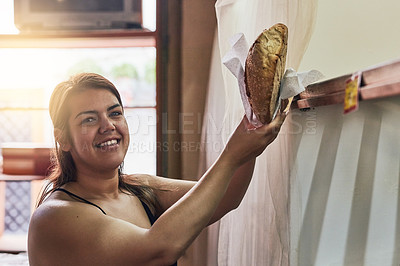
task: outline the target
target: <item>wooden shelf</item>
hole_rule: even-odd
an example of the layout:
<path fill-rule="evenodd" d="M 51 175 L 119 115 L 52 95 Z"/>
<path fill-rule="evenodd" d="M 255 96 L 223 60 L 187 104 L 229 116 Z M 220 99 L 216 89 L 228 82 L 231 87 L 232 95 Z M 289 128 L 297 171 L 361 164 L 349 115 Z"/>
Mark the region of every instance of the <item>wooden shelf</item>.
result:
<path fill-rule="evenodd" d="M 16 235 L 10 234 L 4 234 L 0 236 L 0 252 L 15 253 L 26 252 L 27 250 L 27 234 L 20 234 Z"/>
<path fill-rule="evenodd" d="M 46 177 L 45 176 L 37 175 L 9 175 L 0 173 L 0 182 L 3 181 L 27 181 L 42 180 Z"/>
<path fill-rule="evenodd" d="M 12 35 L 0 35 L 0 48 L 68 48 L 117 47 L 156 47 L 156 32 L 145 30 L 131 30 L 104 30 L 82 31 L 50 31 Z"/>
<path fill-rule="evenodd" d="M 388 62 L 362 70 L 362 80 L 360 90 L 360 101 L 389 97 L 400 95 L 400 59 Z M 336 104 L 344 104 L 345 88 L 345 81 L 352 76 L 349 74 L 342 76 L 321 82 L 310 85 L 293 101 L 292 108 L 305 109 L 313 107 Z"/>
<path fill-rule="evenodd" d="M 120 37 L 124 36 L 128 37 L 137 36 L 154 36 L 156 31 L 151 31 L 147 29 L 105 29 L 101 30 L 98 30 L 47 30 L 39 31 L 25 32 L 17 34 L 0 34 L 0 38 L 16 38 L 14 37 L 23 38 L 33 38 L 31 37 L 40 38 L 62 38 L 69 37 L 67 38 L 74 37 L 107 37 Z"/>

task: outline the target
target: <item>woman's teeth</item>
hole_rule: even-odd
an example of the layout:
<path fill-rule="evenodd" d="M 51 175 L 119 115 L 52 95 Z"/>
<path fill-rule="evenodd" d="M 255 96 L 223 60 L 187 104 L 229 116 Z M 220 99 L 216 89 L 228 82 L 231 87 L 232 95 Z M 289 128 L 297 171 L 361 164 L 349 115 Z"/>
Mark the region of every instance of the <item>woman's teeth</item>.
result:
<path fill-rule="evenodd" d="M 113 139 L 114 140 L 107 141 L 102 143 L 98 145 L 100 147 L 109 146 L 117 144 L 118 142 L 117 140 Z"/>

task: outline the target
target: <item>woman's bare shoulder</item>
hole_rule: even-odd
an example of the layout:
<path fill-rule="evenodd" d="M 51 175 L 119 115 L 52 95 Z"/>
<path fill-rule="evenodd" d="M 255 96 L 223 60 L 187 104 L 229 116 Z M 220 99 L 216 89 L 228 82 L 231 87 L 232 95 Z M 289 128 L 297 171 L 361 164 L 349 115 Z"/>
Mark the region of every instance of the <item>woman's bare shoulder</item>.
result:
<path fill-rule="evenodd" d="M 55 219 L 60 218 L 64 219 L 74 213 L 78 214 L 82 212 L 83 213 L 91 212 L 89 207 L 88 208 L 83 204 L 74 200 L 70 197 L 68 195 L 64 195 L 58 192 L 59 193 L 54 193 L 49 196 L 34 212 L 32 217 L 32 221 L 38 220 L 39 221 L 43 220 L 46 221 L 49 219 Z M 94 211 L 93 214 L 97 214 Z"/>
<path fill-rule="evenodd" d="M 59 236 L 68 232 L 75 226 L 77 221 L 84 222 L 90 217 L 93 216 L 97 218 L 101 217 L 96 210 L 92 210 L 82 204 L 69 200 L 64 199 L 56 195 L 52 195 L 42 203 L 34 212 L 31 218 L 29 232 L 29 237 L 34 238 L 38 235 L 40 239 L 45 239 L 54 237 L 56 232 Z"/>
<path fill-rule="evenodd" d="M 31 265 L 50 265 L 57 260 L 57 256 L 61 257 L 67 254 L 61 250 L 69 250 L 74 249 L 74 246 L 79 247 L 79 242 L 75 242 L 79 237 L 79 229 L 87 226 L 90 222 L 87 212 L 91 213 L 91 210 L 72 202 L 52 195 L 42 203 L 34 212 L 30 221 L 28 236 L 28 252 Z M 96 212 L 92 214 L 96 216 Z"/>

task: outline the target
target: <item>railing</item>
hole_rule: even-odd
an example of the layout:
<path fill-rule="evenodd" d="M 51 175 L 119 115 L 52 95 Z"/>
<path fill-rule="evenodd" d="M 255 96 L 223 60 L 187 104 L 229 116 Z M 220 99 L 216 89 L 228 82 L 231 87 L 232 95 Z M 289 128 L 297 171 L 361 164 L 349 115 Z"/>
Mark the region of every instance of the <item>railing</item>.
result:
<path fill-rule="evenodd" d="M 359 100 L 361 101 L 393 96 L 400 95 L 400 59 L 388 62 L 387 62 L 361 71 L 362 77 L 359 94 Z M 292 108 L 305 109 L 320 106 L 336 104 L 343 104 L 344 102 L 346 81 L 353 75 L 349 74 L 310 85 L 293 101 Z"/>

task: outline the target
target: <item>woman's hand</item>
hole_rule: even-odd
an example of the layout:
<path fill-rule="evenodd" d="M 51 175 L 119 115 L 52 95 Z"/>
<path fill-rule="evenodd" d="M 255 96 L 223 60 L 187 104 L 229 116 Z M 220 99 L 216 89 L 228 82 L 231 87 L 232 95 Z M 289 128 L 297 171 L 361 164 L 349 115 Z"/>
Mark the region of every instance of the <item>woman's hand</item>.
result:
<path fill-rule="evenodd" d="M 228 157 L 233 166 L 238 167 L 244 163 L 260 155 L 265 149 L 277 136 L 284 121 L 286 117 L 286 113 L 281 113 L 270 123 L 262 126 L 258 128 L 252 128 L 252 126 L 245 115 L 241 122 L 231 136 L 223 152 L 224 156 Z"/>

